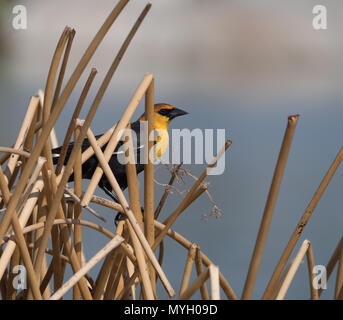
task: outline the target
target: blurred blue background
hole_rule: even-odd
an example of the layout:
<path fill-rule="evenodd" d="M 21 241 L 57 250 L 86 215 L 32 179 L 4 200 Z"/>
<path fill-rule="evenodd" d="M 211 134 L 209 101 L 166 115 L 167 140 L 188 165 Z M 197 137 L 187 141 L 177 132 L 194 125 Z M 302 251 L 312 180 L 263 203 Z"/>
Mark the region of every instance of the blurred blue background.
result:
<path fill-rule="evenodd" d="M 209 1 L 153 0 L 151 10 L 121 63 L 104 97 L 92 126 L 93 131 L 98 134 L 107 130 L 121 115 L 135 89 L 145 73 L 150 72 L 155 75 L 156 102 L 167 102 L 186 110 L 191 114 L 173 121 L 172 128 L 225 128 L 233 143 L 226 155 L 226 169 L 223 175 L 209 177 L 210 191 L 222 214 L 220 218 L 211 217 L 205 222 L 201 214 L 210 212 L 212 206 L 205 195 L 178 218 L 173 228 L 191 241 L 199 243 L 201 248 L 219 267 L 230 283 L 237 295 L 241 294 L 286 124 L 288 115 L 300 113 L 300 117 L 295 134 L 252 299 L 260 299 L 289 238 L 321 180 L 342 145 L 343 138 L 342 119 L 343 42 L 341 37 L 343 25 L 343 2 L 336 0 L 319 2 L 310 0 L 297 1 L 253 0 Z M 60 35 L 66 24 L 76 29 L 76 33 L 66 76 L 70 75 L 83 52 L 116 2 L 101 0 L 45 1 L 41 0 L 19 1 L 0 0 L 0 94 L 1 100 L 0 145 L 7 146 L 13 145 L 31 95 L 44 88 L 50 62 Z M 306 227 L 293 255 L 305 238 L 312 242 L 316 264 L 326 264 L 342 234 L 342 192 L 343 188 L 342 168 L 339 168 Z M 98 68 L 98 74 L 85 106 L 87 111 L 113 58 L 147 1 L 136 0 L 129 3 L 106 36 L 69 100 L 56 126 L 57 137 L 62 141 L 74 107 L 91 67 Z M 178 292 L 186 257 L 185 250 L 168 239 L 165 245 L 166 254 L 163 267 L 170 280 Z M 306 262 L 299 269 L 286 297 L 290 299 L 308 299 L 310 294 Z M 28 15 L 28 27 L 25 31 L 12 29 L 12 7 L 17 4 L 25 4 Z M 328 29 L 317 31 L 312 28 L 312 8 L 318 4 L 326 5 L 328 12 Z M 85 230 L 86 244 L 85 253 L 87 260 L 106 243 L 106 239 L 92 231 Z M 169 197 L 160 220 L 168 216 L 181 200 L 181 196 L 175 192 Z M 108 220 L 106 227 L 113 229 L 112 211 L 95 206 Z M 334 276 L 321 297 L 332 299 L 335 281 Z M 160 168 L 156 174 L 157 180 L 166 184 L 169 179 L 167 170 Z M 197 175 L 205 166 L 191 165 L 189 169 Z M 156 185 L 156 204 L 163 191 L 162 186 Z M 167 298 L 163 288 L 159 287 L 158 297 Z M 142 104 L 137 112 L 137 118 L 143 111 Z M 84 216 L 95 222 L 85 211 Z M 99 268 L 95 268 L 91 274 L 95 275 Z"/>

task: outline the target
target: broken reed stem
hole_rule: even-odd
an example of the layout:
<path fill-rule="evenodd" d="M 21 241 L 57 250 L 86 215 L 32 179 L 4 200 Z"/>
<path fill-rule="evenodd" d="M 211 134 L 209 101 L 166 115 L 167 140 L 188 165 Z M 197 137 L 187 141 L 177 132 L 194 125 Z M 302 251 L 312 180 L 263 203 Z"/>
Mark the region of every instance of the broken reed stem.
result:
<path fill-rule="evenodd" d="M 306 251 L 308 270 L 309 274 L 309 278 L 311 295 L 311 300 L 319 300 L 319 298 L 318 289 L 315 288 L 313 284 L 313 282 L 316 276 L 315 277 L 314 269 L 315 265 L 313 252 L 311 243 L 309 243 L 307 253 Z"/>
<path fill-rule="evenodd" d="M 220 284 L 224 292 L 228 298 L 229 299 L 236 300 L 238 299 L 236 295 L 230 285 L 221 272 L 219 272 Z M 176 241 L 182 246 L 186 249 L 189 250 L 189 249 L 192 244 L 189 240 L 182 236 L 178 233 L 170 229 L 169 229 L 167 233 L 167 235 Z M 199 254 L 205 266 L 207 267 L 213 263 L 199 248 Z M 157 229 L 162 230 L 165 228 L 165 225 L 155 220 L 154 224 Z"/>
<path fill-rule="evenodd" d="M 88 94 L 90 88 L 97 73 L 97 70 L 94 68 L 92 68 L 89 76 L 85 84 L 75 108 L 66 133 L 61 150 L 59 156 L 58 163 L 57 163 L 55 171 L 56 175 L 60 174 L 64 163 L 68 148 L 70 140 L 72 136 L 74 128 L 75 122 L 79 115 L 84 104 L 84 102 Z"/>
<path fill-rule="evenodd" d="M 219 267 L 212 264 L 209 267 L 209 273 L 211 292 L 211 300 L 220 300 L 220 292 L 219 273 Z"/>
<path fill-rule="evenodd" d="M 203 265 L 201 255 L 200 247 L 199 245 L 196 249 L 195 262 L 196 270 L 198 277 L 203 271 Z M 200 288 L 201 296 L 202 300 L 209 300 L 209 296 L 206 284 L 205 282 Z"/>
<path fill-rule="evenodd" d="M 187 300 L 191 298 L 194 294 L 202 285 L 209 277 L 209 268 L 206 268 L 190 286 L 180 295 L 178 299 L 181 300 Z"/>
<path fill-rule="evenodd" d="M 144 249 L 146 254 L 155 268 L 160 278 L 162 283 L 170 296 L 174 296 L 174 291 L 165 275 L 148 243 L 133 213 L 130 208 L 122 191 L 106 159 L 104 154 L 100 148 L 96 143 L 94 135 L 93 136 L 90 130 L 88 132 L 88 138 L 93 148 L 103 172 L 104 172 L 118 198 L 118 199 L 136 234 Z"/>
<path fill-rule="evenodd" d="M 150 246 L 152 246 L 155 238 L 154 227 L 154 157 L 153 153 L 154 149 L 154 141 L 151 137 L 151 134 L 154 134 L 154 79 L 153 77 L 147 90 L 145 96 L 145 119 L 148 123 L 147 130 L 145 138 L 145 144 L 149 148 L 145 148 L 144 181 L 144 232 L 147 240 Z M 149 272 L 154 292 L 156 292 L 156 275 L 153 267 L 150 263 L 148 264 Z"/>
<path fill-rule="evenodd" d="M 179 293 L 179 298 L 188 287 L 189 282 L 191 275 L 192 269 L 194 262 L 197 248 L 199 248 L 199 245 L 197 244 L 192 244 L 188 251 L 188 253 L 187 257 L 184 271 Z"/>
<path fill-rule="evenodd" d="M 77 153 L 75 160 L 74 169 L 74 191 L 77 197 L 81 197 L 82 193 L 82 175 L 81 152 L 81 147 Z M 79 260 L 80 265 L 82 265 L 82 225 L 74 225 L 74 245 L 77 256 Z M 82 208 L 79 203 L 74 203 L 74 218 L 81 220 L 82 218 Z M 80 300 L 81 296 L 80 297 L 80 292 L 78 286 L 73 287 L 73 300 Z M 80 128 L 77 124 L 75 126 L 74 140 L 76 140 L 80 132 Z"/>
<path fill-rule="evenodd" d="M 298 114 L 294 116 L 289 116 L 285 133 L 282 143 L 270 188 L 263 215 L 256 241 L 244 287 L 242 295 L 242 299 L 250 299 L 253 291 L 263 253 L 269 230 L 270 225 L 277 200 L 280 187 L 289 153 L 293 138 L 299 116 Z"/>
<path fill-rule="evenodd" d="M 340 164 L 343 158 L 343 148 L 341 148 L 337 155 L 326 174 L 321 182 L 309 204 L 300 220 L 297 225 L 277 265 L 269 282 L 262 298 L 263 299 L 268 299 L 270 296 L 272 290 L 281 274 L 283 269 L 301 234 L 317 205 L 320 199 Z"/>
<path fill-rule="evenodd" d="M 284 280 L 278 293 L 276 297 L 276 300 L 283 300 L 294 277 L 300 265 L 302 260 L 306 253 L 310 245 L 310 243 L 308 240 L 304 240 L 304 241 L 297 254 L 294 260 L 291 264 L 290 268 Z"/>
<path fill-rule="evenodd" d="M 152 74 L 146 74 L 140 84 L 136 90 L 129 104 L 119 122 L 116 126 L 108 143 L 104 152 L 104 156 L 106 163 L 108 162 L 119 142 L 123 134 L 124 130 L 127 126 L 134 112 L 138 106 L 153 78 Z M 83 196 L 81 206 L 88 205 L 93 194 L 103 174 L 103 170 L 99 164 L 94 173 L 87 189 Z"/>
<path fill-rule="evenodd" d="M 48 300 L 58 300 L 71 288 L 90 270 L 108 254 L 113 250 L 119 246 L 124 240 L 120 235 L 117 235 L 108 243 L 97 253 L 93 257 L 77 272 L 56 292 Z"/>
<path fill-rule="evenodd" d="M 207 167 L 202 174 L 194 184 L 185 197 L 174 212 L 164 221 L 165 228 L 158 234 L 152 247 L 152 250 L 155 251 L 172 225 L 183 210 L 183 209 L 194 193 L 203 181 L 208 174 L 210 169 L 214 167 L 219 159 L 224 153 L 232 143 L 230 140 L 227 140 L 224 147 L 220 150 L 216 157 L 213 160 Z"/>

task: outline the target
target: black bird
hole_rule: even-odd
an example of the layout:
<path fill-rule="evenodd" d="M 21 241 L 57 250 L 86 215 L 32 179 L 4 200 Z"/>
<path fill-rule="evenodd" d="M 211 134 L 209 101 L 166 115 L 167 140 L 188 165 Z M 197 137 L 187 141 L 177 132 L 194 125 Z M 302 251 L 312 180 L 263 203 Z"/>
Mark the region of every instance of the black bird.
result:
<path fill-rule="evenodd" d="M 167 131 L 170 121 L 176 117 L 188 114 L 188 113 L 169 104 L 161 103 L 154 105 L 154 129 L 159 130 L 163 130 L 164 134 L 158 135 L 157 142 L 160 144 L 156 154 L 158 158 L 166 151 L 169 140 L 168 131 Z M 122 190 L 125 190 L 128 186 L 127 181 L 125 165 L 120 162 L 118 158 L 120 154 L 119 149 L 122 146 L 123 142 L 119 142 L 117 147 L 109 161 L 109 165 Z M 140 157 L 142 146 L 140 142 L 144 139 L 140 139 L 141 121 L 145 121 L 145 113 L 139 119 L 131 124 L 131 129 L 136 133 L 137 139 L 136 143 L 137 147 L 135 150 L 136 157 L 136 163 L 137 175 L 144 170 L 144 163 L 141 164 Z M 82 165 L 82 179 L 91 179 L 98 165 L 98 161 L 95 155 L 94 155 Z M 110 183 L 107 179 L 105 174 L 103 174 L 98 184 L 101 189 L 117 203 L 118 199 L 113 191 Z M 65 166 L 73 149 L 73 141 L 68 146 L 68 148 L 64 162 Z M 82 145 L 82 153 L 90 146 L 89 140 L 85 138 Z M 51 150 L 54 155 L 61 153 L 62 146 Z M 59 156 L 53 156 L 53 163 L 57 164 Z M 75 181 L 73 174 L 69 177 L 69 182 Z M 106 143 L 102 148 L 103 152 L 107 145 Z M 98 139 L 103 135 L 97 135 L 96 138 Z"/>

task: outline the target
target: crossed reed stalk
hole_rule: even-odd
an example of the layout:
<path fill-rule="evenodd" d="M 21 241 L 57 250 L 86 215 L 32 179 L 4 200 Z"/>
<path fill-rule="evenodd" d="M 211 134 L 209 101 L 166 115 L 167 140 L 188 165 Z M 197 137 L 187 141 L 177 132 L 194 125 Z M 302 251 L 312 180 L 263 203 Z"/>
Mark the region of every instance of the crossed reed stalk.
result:
<path fill-rule="evenodd" d="M 131 29 L 108 70 L 101 84 L 84 120 L 80 120 L 79 116 L 97 72 L 95 68 L 91 69 L 73 113 L 64 139 L 59 161 L 54 169 L 51 150 L 58 145 L 54 129 L 55 124 L 81 76 L 104 37 L 129 0 L 120 0 L 106 19 L 86 50 L 62 90 L 62 86 L 75 33 L 72 28 L 66 27 L 59 40 L 52 59 L 44 92 L 32 97 L 15 143 L 12 147 L 0 147 L 3 155 L 0 159 L 0 207 L 2 214 L 0 225 L 0 291 L 3 299 L 12 300 L 20 299 L 53 300 L 61 299 L 69 290 L 73 290 L 73 299 L 158 299 L 156 288 L 157 282 L 161 282 L 169 297 L 174 297 L 176 293 L 162 268 L 164 252 L 164 240 L 167 235 L 187 250 L 187 257 L 178 295 L 178 299 L 190 299 L 198 290 L 202 299 L 221 299 L 221 294 L 232 300 L 239 299 L 220 270 L 200 249 L 199 245 L 191 242 L 171 228 L 182 213 L 207 190 L 206 177 L 232 143 L 228 140 L 222 149 L 196 180 L 183 199 L 165 221 L 159 222 L 158 217 L 164 206 L 180 166 L 175 168 L 164 193 L 155 210 L 153 163 L 147 158 L 144 171 L 144 218 L 142 214 L 136 167 L 130 160 L 126 167 L 129 200 L 125 197 L 109 166 L 108 162 L 120 139 L 123 129 L 127 128 L 134 113 L 144 97 L 146 118 L 148 122 L 147 136 L 153 130 L 154 114 L 154 75 L 147 73 L 139 84 L 121 118 L 97 141 L 91 129 L 92 121 L 109 84 L 130 43 L 151 7 L 150 3 L 146 5 Z M 315 279 L 312 271 L 315 264 L 311 245 L 308 239 L 304 241 L 294 260 L 285 268 L 291 254 L 318 202 L 342 160 L 343 152 L 341 148 L 295 229 L 266 288 L 263 299 L 283 299 L 305 254 L 307 258 L 310 283 Z M 250 300 L 258 271 L 298 117 L 290 115 L 271 185 L 244 288 L 242 298 Z M 85 211 L 104 221 L 103 217 L 91 208 L 93 203 L 124 214 L 125 219 L 120 220 L 115 233 L 85 218 Z M 338 263 L 335 294 L 336 299 L 343 299 L 343 237 L 339 242 L 327 266 L 327 273 L 329 277 Z M 107 244 L 86 262 L 82 251 L 87 241 L 83 235 L 84 228 L 91 228 L 108 239 Z M 95 196 L 94 192 L 103 173 L 105 174 L 118 198 L 119 203 Z M 98 158 L 99 164 L 85 192 L 82 191 L 82 164 L 94 155 Z M 27 289 L 17 292 L 13 285 L 14 276 L 13 267 L 23 263 L 27 272 Z M 67 151 L 67 147 L 74 134 L 74 146 L 67 163 L 63 166 Z M 310 285 L 311 299 L 319 299 L 321 291 Z M 94 280 L 89 274 L 90 270 L 103 261 Z M 91 146 L 81 153 L 81 146 L 86 135 Z M 74 189 L 69 188 L 67 184 L 70 174 L 74 174 Z M 73 275 L 66 280 L 66 264 L 71 266 Z M 192 270 L 195 264 L 196 279 L 190 283 Z M 133 156 L 132 140 L 129 139 L 129 156 Z M 153 147 L 153 142 L 149 142 L 148 151 Z M 158 259 L 154 252 L 160 248 Z M 100 149 L 107 143 L 105 150 Z"/>

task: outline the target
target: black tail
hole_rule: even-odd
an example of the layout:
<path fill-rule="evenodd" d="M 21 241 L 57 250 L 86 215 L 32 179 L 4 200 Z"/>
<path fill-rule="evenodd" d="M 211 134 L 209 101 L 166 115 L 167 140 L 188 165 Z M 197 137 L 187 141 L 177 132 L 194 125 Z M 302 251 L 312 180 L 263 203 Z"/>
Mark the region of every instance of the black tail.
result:
<path fill-rule="evenodd" d="M 59 155 L 61 152 L 61 147 L 57 147 L 59 148 L 52 149 L 52 153 L 53 155 L 57 154 Z M 59 158 L 59 156 L 54 156 L 53 159 L 53 163 L 55 166 L 58 162 Z"/>

